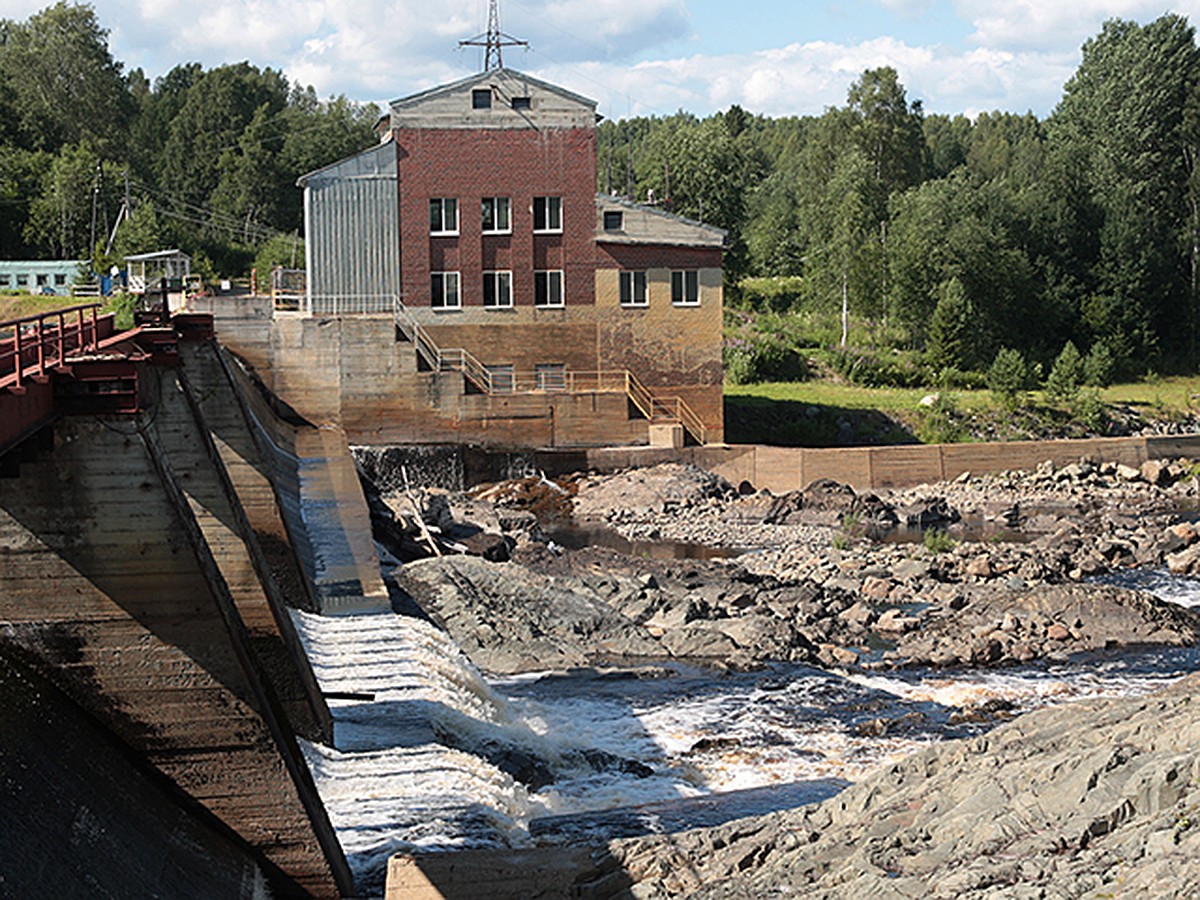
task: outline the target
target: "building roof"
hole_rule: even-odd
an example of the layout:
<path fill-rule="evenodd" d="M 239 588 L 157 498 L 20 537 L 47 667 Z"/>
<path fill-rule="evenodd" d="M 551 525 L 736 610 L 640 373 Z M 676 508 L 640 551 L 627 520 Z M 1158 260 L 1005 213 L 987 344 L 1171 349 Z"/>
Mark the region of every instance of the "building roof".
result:
<path fill-rule="evenodd" d="M 145 262 L 172 259 L 190 259 L 188 255 L 177 249 L 164 250 L 132 255 L 128 255 L 124 257 L 124 261 Z"/>
<path fill-rule="evenodd" d="M 718 248 L 724 247 L 728 231 L 667 212 L 655 206 L 640 204 L 625 198 L 603 194 L 596 194 L 597 217 L 596 240 L 602 243 L 637 244 L 662 244 Z M 624 213 L 621 230 L 604 229 L 604 212 L 618 210 Z"/>
<path fill-rule="evenodd" d="M 392 101 L 387 118 L 390 130 L 449 128 L 468 129 L 593 128 L 597 119 L 595 101 L 516 70 L 503 68 L 476 73 L 466 78 Z M 490 91 L 483 106 L 475 106 L 475 96 L 482 88 Z"/>
<path fill-rule="evenodd" d="M 378 144 L 357 153 L 300 176 L 297 181 L 297 186 L 304 187 L 311 183 L 317 186 L 326 181 L 339 181 L 351 179 L 381 179 L 394 181 L 397 177 L 396 168 L 396 151 L 394 145 L 386 144 Z"/>
<path fill-rule="evenodd" d="M 409 96 L 393 100 L 390 105 L 394 109 L 410 107 L 439 96 L 457 92 L 477 84 L 490 83 L 498 78 L 515 80 L 533 85 L 570 101 L 595 109 L 597 102 L 576 94 L 561 87 L 526 74 L 514 69 L 500 68 L 473 74 L 457 81 L 437 86 Z"/>

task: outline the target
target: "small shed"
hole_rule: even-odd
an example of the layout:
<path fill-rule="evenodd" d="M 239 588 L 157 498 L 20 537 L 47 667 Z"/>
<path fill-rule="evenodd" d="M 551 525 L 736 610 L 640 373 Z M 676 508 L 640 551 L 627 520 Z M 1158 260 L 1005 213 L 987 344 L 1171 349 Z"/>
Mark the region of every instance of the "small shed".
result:
<path fill-rule="evenodd" d="M 172 249 L 148 253 L 125 256 L 129 292 L 135 294 L 145 294 L 148 286 L 152 286 L 160 279 L 165 277 L 173 290 L 182 290 L 183 281 L 190 273 L 190 256 L 177 249 Z"/>
<path fill-rule="evenodd" d="M 65 295 L 70 293 L 72 287 L 87 268 L 89 262 L 82 260 L 0 260 L 0 290 L 13 290 L 32 293 Z"/>

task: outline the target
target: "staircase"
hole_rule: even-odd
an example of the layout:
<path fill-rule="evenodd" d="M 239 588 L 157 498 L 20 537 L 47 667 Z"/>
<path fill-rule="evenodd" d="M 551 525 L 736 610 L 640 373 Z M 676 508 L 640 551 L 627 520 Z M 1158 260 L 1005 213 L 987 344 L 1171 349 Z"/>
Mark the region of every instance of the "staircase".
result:
<path fill-rule="evenodd" d="M 395 321 L 399 333 L 413 345 L 419 360 L 432 372 L 461 372 L 466 380 L 483 394 L 504 395 L 552 392 L 583 393 L 615 392 L 624 393 L 640 414 L 653 424 L 680 425 L 700 445 L 706 444 L 706 426 L 681 397 L 657 397 L 628 369 L 619 369 L 588 372 L 566 370 L 562 379 L 549 386 L 534 373 L 515 373 L 500 380 L 467 350 L 460 348 L 440 348 L 399 298 L 395 298 Z"/>

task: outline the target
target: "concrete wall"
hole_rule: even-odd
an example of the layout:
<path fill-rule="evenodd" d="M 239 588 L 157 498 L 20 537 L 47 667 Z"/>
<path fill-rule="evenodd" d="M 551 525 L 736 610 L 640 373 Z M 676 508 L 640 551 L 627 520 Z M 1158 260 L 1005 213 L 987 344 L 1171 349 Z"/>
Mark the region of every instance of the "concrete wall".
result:
<path fill-rule="evenodd" d="M 333 897 L 351 890 L 349 873 L 271 680 L 255 649 L 274 627 L 263 587 L 254 583 L 255 567 L 246 565 L 246 523 L 194 418 L 171 368 L 143 375 L 162 390 L 152 411 L 137 418 L 67 418 L 56 423 L 53 448 L 35 462 L 23 462 L 17 479 L 0 479 L 0 623 L 6 650 L 21 657 L 194 804 L 229 828 L 260 862 L 278 892 Z M 253 632 L 240 614 L 258 605 Z M 302 687 L 290 699 L 302 705 L 307 701 Z"/>

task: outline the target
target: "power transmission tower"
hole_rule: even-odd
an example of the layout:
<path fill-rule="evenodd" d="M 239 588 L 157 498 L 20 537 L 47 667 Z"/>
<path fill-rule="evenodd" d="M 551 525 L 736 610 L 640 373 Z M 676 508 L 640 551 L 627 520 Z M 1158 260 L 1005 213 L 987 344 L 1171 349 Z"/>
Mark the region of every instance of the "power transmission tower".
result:
<path fill-rule="evenodd" d="M 487 32 L 459 42 L 460 47 L 473 46 L 485 48 L 483 71 L 503 68 L 502 47 L 517 46 L 528 47 L 528 42 L 514 38 L 500 30 L 499 0 L 489 0 L 489 14 Z"/>

